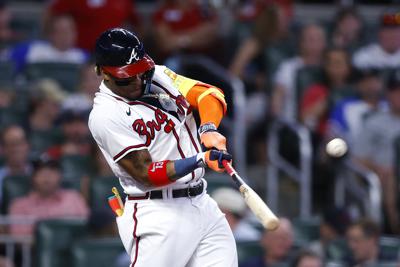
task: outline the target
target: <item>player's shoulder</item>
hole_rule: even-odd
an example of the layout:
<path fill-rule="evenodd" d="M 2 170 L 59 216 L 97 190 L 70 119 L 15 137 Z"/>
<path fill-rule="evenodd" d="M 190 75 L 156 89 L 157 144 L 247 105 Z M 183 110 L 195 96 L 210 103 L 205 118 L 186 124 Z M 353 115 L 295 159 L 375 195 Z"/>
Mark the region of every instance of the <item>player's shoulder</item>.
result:
<path fill-rule="evenodd" d="M 170 93 L 176 95 L 181 93 L 183 94 L 198 83 L 198 81 L 186 77 L 176 73 L 175 71 L 171 69 L 166 66 L 160 65 L 156 65 L 152 83 L 153 83 L 152 90 L 166 93 Z"/>

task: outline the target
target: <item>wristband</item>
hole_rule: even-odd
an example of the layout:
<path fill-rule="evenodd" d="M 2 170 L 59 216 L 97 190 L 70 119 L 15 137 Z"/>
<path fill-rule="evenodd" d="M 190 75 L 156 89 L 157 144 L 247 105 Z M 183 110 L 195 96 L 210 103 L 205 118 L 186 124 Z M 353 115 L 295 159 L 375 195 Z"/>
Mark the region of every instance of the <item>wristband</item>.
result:
<path fill-rule="evenodd" d="M 179 177 L 182 177 L 190 173 L 196 169 L 200 167 L 205 167 L 204 153 L 200 153 L 195 156 L 188 158 L 181 159 L 177 160 L 174 161 L 175 174 Z"/>
<path fill-rule="evenodd" d="M 148 170 L 148 176 L 149 180 L 154 186 L 158 187 L 167 185 L 173 182 L 167 175 L 167 164 L 170 160 L 166 160 L 164 161 L 154 162 L 149 165 Z"/>
<path fill-rule="evenodd" d="M 215 131 L 217 131 L 217 128 L 215 124 L 210 122 L 208 123 L 203 124 L 199 127 L 198 131 L 199 135 L 201 135 L 206 132 Z"/>

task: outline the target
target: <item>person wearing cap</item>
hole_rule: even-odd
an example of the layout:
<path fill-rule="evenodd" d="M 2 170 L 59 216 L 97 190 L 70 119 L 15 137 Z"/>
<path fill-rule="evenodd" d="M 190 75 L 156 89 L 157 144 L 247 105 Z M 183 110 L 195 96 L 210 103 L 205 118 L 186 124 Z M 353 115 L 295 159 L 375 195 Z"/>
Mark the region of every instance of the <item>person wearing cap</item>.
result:
<path fill-rule="evenodd" d="M 386 92 L 386 96 L 389 107 L 389 112 L 382 111 L 374 114 L 367 118 L 364 125 L 358 135 L 357 134 L 353 153 L 356 159 L 368 168 L 376 172 L 379 177 L 382 186 L 384 213 L 386 216 L 386 222 L 388 226 L 386 230 L 392 233 L 400 233 L 399 208 L 397 204 L 398 188 L 395 176 L 395 142 L 400 135 L 400 70 L 396 70 L 389 75 Z"/>
<path fill-rule="evenodd" d="M 392 68 L 400 66 L 400 24 L 390 23 L 385 19 L 385 15 L 389 14 L 383 14 L 380 19 L 380 25 L 378 33 L 378 42 L 367 45 L 361 48 L 354 53 L 353 58 L 353 62 L 356 68 Z"/>
<path fill-rule="evenodd" d="M 212 198 L 216 201 L 219 207 L 224 214 L 231 228 L 236 241 L 258 241 L 261 237 L 261 233 L 253 226 L 245 220 L 246 213 L 247 209 L 246 203 L 241 195 L 237 190 L 231 188 L 225 187 L 216 190 L 211 194 Z"/>
<path fill-rule="evenodd" d="M 121 28 L 113 28 L 102 33 L 97 40 L 95 53 L 96 63 L 96 72 L 103 80 L 95 97 L 88 124 L 92 135 L 125 192 L 127 196 L 123 214 L 117 218 L 118 229 L 123 244 L 130 257 L 132 266 L 139 267 L 155 266 L 162 267 L 199 266 L 236 267 L 238 263 L 235 240 L 227 221 L 215 202 L 206 192 L 205 167 L 217 172 L 224 172 L 224 165 L 231 161 L 232 157 L 227 151 L 226 138 L 218 132 L 218 127 L 226 111 L 227 106 L 223 91 L 216 87 L 178 74 L 165 66 L 157 65 L 145 51 L 144 46 L 135 33 Z M 197 110 L 200 118 L 200 126 L 196 122 L 193 112 Z M 204 145 L 204 153 L 200 144 Z"/>

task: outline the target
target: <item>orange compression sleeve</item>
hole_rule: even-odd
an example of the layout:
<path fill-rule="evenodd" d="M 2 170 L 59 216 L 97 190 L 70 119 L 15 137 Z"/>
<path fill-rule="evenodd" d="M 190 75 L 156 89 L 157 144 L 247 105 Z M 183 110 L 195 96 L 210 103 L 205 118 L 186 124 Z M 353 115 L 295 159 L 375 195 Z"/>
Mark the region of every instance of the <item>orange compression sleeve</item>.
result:
<path fill-rule="evenodd" d="M 195 107 L 199 112 L 200 117 L 201 121 L 201 124 L 212 122 L 218 127 L 224 115 L 224 107 L 222 103 L 216 98 L 212 94 L 205 96 L 198 104 L 198 99 L 200 95 L 210 88 L 199 85 L 197 85 L 191 88 L 186 97 L 191 106 Z"/>

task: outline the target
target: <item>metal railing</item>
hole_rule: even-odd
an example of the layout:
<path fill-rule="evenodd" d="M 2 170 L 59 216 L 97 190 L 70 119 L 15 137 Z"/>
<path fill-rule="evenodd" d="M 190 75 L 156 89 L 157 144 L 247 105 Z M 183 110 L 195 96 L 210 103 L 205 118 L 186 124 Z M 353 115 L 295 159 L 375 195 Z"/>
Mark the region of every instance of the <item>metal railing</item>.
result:
<path fill-rule="evenodd" d="M 309 130 L 301 124 L 276 120 L 272 124 L 267 140 L 268 161 L 267 164 L 267 175 L 266 179 L 267 183 L 266 198 L 271 209 L 278 212 L 279 188 L 278 180 L 279 178 L 279 171 L 286 173 L 291 179 L 299 184 L 300 190 L 300 200 L 299 202 L 300 218 L 309 218 L 311 215 L 311 196 L 312 158 L 312 148 Z M 283 157 L 279 153 L 280 142 L 279 133 L 283 128 L 288 128 L 296 135 L 299 141 L 299 151 L 300 158 L 299 167 L 294 166 Z"/>
<path fill-rule="evenodd" d="M 245 109 L 246 102 L 244 84 L 239 78 L 232 75 L 224 68 L 212 60 L 204 56 L 198 55 L 182 55 L 174 57 L 173 61 L 177 66 L 176 72 L 184 70 L 187 65 L 191 66 L 196 65 L 208 71 L 216 76 L 221 80 L 230 85 L 232 92 L 232 104 L 234 107 L 233 117 L 229 122 L 224 124 L 232 127 L 228 127 L 233 140 L 229 143 L 231 144 L 230 149 L 234 155 L 235 168 L 245 177 L 246 167 L 246 138 L 245 115 L 246 107 Z M 224 118 L 225 122 L 228 118 Z"/>
<path fill-rule="evenodd" d="M 366 215 L 381 224 L 382 219 L 381 209 L 382 194 L 380 181 L 377 174 L 350 159 L 344 158 L 340 163 L 335 180 L 334 197 L 335 205 L 339 207 L 345 207 L 346 193 L 350 193 L 354 197 L 363 204 Z M 357 177 L 359 177 L 366 183 L 366 187 L 362 185 Z"/>
<path fill-rule="evenodd" d="M 30 236 L 22 236 L 12 235 L 8 233 L 0 233 L 0 244 L 4 245 L 5 249 L 5 257 L 10 260 L 14 261 L 16 254 L 17 249 L 21 248 L 21 252 L 22 260 L 21 267 L 32 267 L 32 255 L 31 248 L 33 241 L 33 237 L 29 235 Z M 26 216 L 14 216 L 0 215 L 0 225 L 3 227 L 8 227 L 13 224 L 26 225 L 31 225 L 35 223 L 36 219 Z M 5 267 L 11 267 L 6 265 L 9 265 L 7 262 Z"/>

